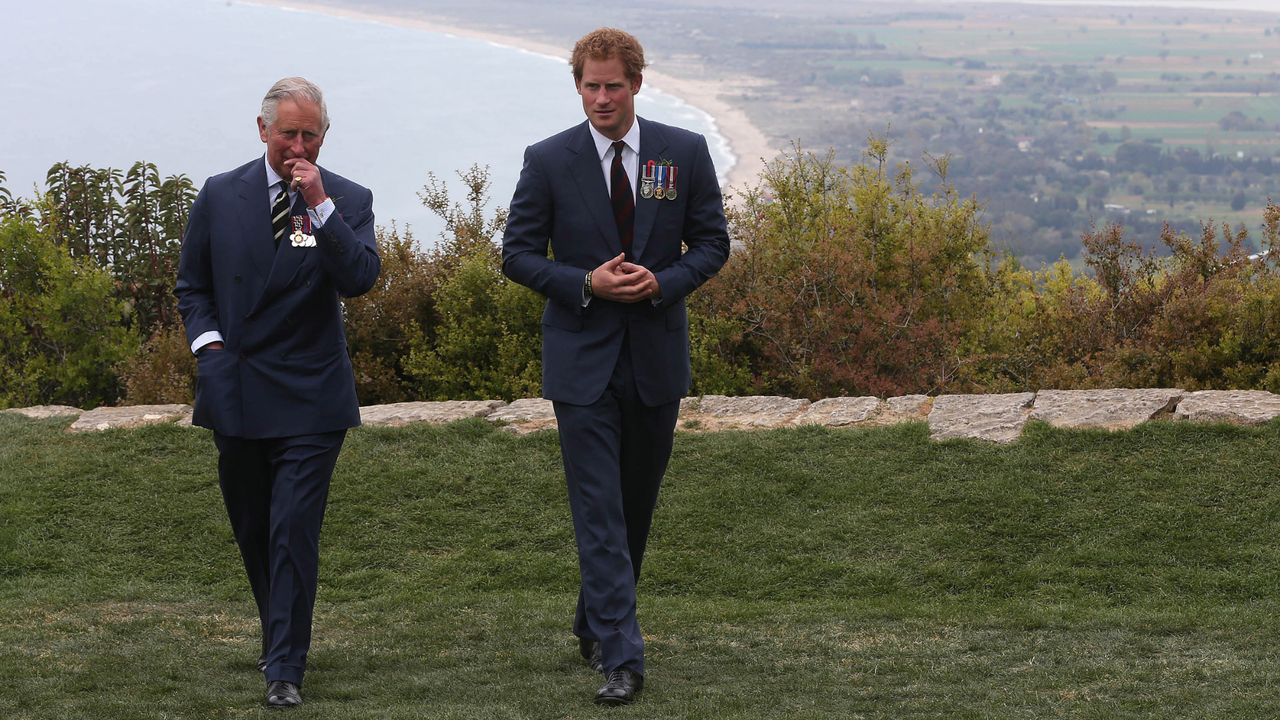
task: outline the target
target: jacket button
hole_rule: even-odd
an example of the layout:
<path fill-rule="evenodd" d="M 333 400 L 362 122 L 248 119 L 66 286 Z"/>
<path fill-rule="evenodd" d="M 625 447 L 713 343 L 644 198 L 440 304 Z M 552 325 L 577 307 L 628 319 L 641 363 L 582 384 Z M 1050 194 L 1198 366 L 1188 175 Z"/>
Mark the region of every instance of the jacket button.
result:
<path fill-rule="evenodd" d="M 305 287 L 311 287 L 311 281 L 309 280 L 308 279 L 305 283 Z"/>
<path fill-rule="evenodd" d="M 253 322 L 253 318 L 249 316 L 245 316 L 244 320 L 246 323 L 251 323 Z"/>
<path fill-rule="evenodd" d="M 241 359 L 245 359 L 246 358 L 246 354 L 245 352 L 241 352 L 239 355 L 240 360 Z"/>
<path fill-rule="evenodd" d="M 292 323 L 291 317 L 286 316 L 288 317 L 285 318 L 285 322 L 287 325 L 291 325 Z"/>
<path fill-rule="evenodd" d="M 234 281 L 237 283 L 241 283 L 243 278 L 239 275 L 235 275 L 237 276 L 234 276 Z"/>
<path fill-rule="evenodd" d="M 284 361 L 288 361 L 289 357 L 288 353 L 284 353 L 283 355 L 282 353 L 281 359 Z"/>

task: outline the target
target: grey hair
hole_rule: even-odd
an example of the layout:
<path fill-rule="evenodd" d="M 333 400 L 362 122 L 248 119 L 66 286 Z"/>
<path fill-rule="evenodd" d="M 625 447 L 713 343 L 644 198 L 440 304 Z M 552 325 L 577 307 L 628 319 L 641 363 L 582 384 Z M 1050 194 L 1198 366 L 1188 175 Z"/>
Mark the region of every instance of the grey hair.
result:
<path fill-rule="evenodd" d="M 330 123 L 326 105 L 320 88 L 313 83 L 301 77 L 291 77 L 282 79 L 275 83 L 263 98 L 261 109 L 261 117 L 268 127 L 272 127 L 277 119 L 277 111 L 279 102 L 283 99 L 289 99 L 296 102 L 305 101 L 318 105 L 321 111 L 321 126 L 327 129 Z"/>

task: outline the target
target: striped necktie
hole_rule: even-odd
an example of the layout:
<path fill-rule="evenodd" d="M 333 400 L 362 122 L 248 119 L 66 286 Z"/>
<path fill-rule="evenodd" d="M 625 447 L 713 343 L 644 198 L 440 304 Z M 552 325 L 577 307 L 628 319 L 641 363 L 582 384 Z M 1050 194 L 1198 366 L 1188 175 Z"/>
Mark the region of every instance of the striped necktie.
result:
<path fill-rule="evenodd" d="M 282 237 L 289 231 L 291 224 L 291 209 L 285 181 L 278 183 L 280 190 L 274 201 L 271 209 L 272 225 L 275 247 L 278 249 Z"/>
<path fill-rule="evenodd" d="M 622 165 L 622 151 L 626 146 L 623 141 L 617 141 L 612 144 L 614 155 L 610 170 L 611 204 L 623 252 L 627 261 L 634 261 L 631 251 L 634 227 L 635 205 L 632 189 Z"/>

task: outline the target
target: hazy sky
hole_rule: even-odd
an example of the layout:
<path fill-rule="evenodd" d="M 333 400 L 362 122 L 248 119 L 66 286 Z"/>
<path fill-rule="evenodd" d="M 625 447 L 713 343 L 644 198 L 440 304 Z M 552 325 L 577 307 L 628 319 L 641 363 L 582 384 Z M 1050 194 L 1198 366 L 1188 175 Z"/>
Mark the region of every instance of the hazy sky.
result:
<path fill-rule="evenodd" d="M 1007 0 L 998 3 L 964 2 L 953 0 L 857 0 L 857 4 L 891 5 L 906 10 L 915 7 L 939 8 L 954 7 L 963 8 L 986 4 L 1024 4 L 1074 6 L 1158 7 L 1193 9 L 1213 9 L 1267 12 L 1280 16 L 1280 0 Z M 851 3 L 838 0 L 812 2 L 813 6 L 827 4 L 848 7 Z M 761 3 L 747 0 L 740 5 L 750 7 L 761 7 Z M 717 4 L 731 6 L 740 4 L 731 1 Z"/>

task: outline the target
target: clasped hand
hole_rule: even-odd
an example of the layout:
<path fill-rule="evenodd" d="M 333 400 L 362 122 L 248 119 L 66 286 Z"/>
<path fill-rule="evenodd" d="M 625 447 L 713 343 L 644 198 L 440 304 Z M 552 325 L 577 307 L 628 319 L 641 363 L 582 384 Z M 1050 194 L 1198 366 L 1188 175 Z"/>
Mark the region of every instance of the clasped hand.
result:
<path fill-rule="evenodd" d="M 625 261 L 625 255 L 621 254 L 601 265 L 592 272 L 592 295 L 604 299 L 628 303 L 632 303 L 647 299 L 656 300 L 661 299 L 661 290 L 653 273 L 645 267 Z"/>

